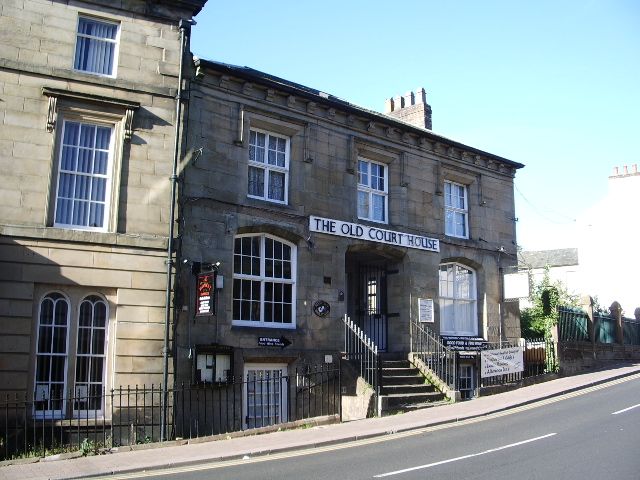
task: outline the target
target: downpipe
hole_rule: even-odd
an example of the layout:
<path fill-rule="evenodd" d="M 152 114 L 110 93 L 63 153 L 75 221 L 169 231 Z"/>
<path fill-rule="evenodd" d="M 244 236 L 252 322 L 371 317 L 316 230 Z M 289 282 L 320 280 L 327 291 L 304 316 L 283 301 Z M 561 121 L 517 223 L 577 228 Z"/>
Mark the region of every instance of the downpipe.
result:
<path fill-rule="evenodd" d="M 174 229 L 176 210 L 177 175 L 180 152 L 180 144 L 183 80 L 183 64 L 187 39 L 191 26 L 196 21 L 180 19 L 179 23 L 180 37 L 180 54 L 176 100 L 176 109 L 175 132 L 172 172 L 170 179 L 171 183 L 169 224 L 166 264 L 166 273 L 167 277 L 165 297 L 165 316 L 163 354 L 163 370 L 162 385 L 160 442 L 166 441 L 168 399 L 168 373 L 169 351 L 169 338 L 172 304 L 171 305 L 173 260 L 174 250 Z"/>

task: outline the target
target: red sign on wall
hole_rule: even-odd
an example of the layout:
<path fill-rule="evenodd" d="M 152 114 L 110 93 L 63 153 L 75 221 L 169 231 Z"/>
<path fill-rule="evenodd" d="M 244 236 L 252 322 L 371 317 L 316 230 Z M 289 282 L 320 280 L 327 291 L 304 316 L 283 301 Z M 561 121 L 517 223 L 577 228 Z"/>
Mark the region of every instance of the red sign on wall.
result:
<path fill-rule="evenodd" d="M 215 271 L 211 273 L 202 273 L 197 275 L 196 290 L 196 316 L 210 316 L 215 314 L 215 290 L 216 276 Z"/>

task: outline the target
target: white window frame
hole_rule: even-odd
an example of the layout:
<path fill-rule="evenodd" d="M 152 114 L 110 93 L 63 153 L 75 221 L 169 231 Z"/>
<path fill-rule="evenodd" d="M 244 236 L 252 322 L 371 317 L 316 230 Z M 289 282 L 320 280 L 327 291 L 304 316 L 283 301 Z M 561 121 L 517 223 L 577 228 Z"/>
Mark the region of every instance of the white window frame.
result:
<path fill-rule="evenodd" d="M 61 418 L 65 415 L 67 403 L 67 387 L 69 364 L 69 340 L 70 336 L 72 312 L 72 305 L 68 296 L 59 291 L 50 291 L 41 297 L 38 307 L 37 328 L 35 355 L 33 399 L 33 415 L 37 418 L 45 417 L 52 418 Z M 53 295 L 60 296 L 53 303 L 64 302 L 67 306 L 66 321 L 65 352 L 56 354 L 39 351 L 40 345 L 40 338 L 43 327 L 41 323 L 43 303 Z M 51 402 L 51 384 L 60 382 L 51 382 L 51 364 L 49 367 L 49 377 L 48 382 L 38 381 L 38 359 L 45 356 L 52 357 L 64 357 L 62 393 L 62 403 L 60 409 L 56 409 L 38 410 L 36 404 L 44 398 L 42 386 L 47 385 L 46 400 Z M 55 330 L 55 316 L 51 328 Z M 54 336 L 52 331 L 51 340 L 52 344 Z"/>
<path fill-rule="evenodd" d="M 465 265 L 457 263 L 445 263 L 439 265 L 438 273 L 439 277 L 440 324 L 440 335 L 466 336 L 478 336 L 477 299 L 477 273 L 472 269 Z M 470 323 L 471 329 L 467 330 L 455 328 L 455 316 L 453 319 L 445 318 L 445 304 L 451 304 L 454 315 L 456 310 L 461 306 L 467 304 L 471 306 L 470 311 L 471 318 L 467 319 Z M 468 296 L 463 296 L 458 294 L 459 290 L 455 272 L 456 268 L 461 268 L 471 273 L 468 288 Z M 443 292 L 441 275 L 442 269 L 453 268 L 453 273 L 452 296 Z M 453 321 L 451 325 L 447 323 Z"/>
<path fill-rule="evenodd" d="M 288 376 L 288 365 L 285 363 L 245 363 L 243 375 L 243 425 L 245 429 L 250 428 L 248 420 L 249 406 L 249 385 L 253 383 L 256 387 L 267 384 L 267 382 L 258 380 L 254 381 L 249 375 L 251 371 L 266 371 L 270 373 L 270 378 L 269 382 L 271 382 L 272 374 L 277 371 L 282 379 L 280 382 L 281 387 L 279 392 L 280 396 L 278 406 L 279 421 L 276 423 L 269 423 L 266 425 L 262 421 L 262 425 L 252 425 L 251 428 L 258 428 L 262 426 L 274 425 L 288 421 L 288 394 L 289 382 L 284 378 Z M 271 414 L 272 412 L 267 411 L 266 417 L 270 419 L 276 416 Z M 262 391 L 261 400 L 265 399 L 264 389 Z M 259 407 L 257 403 L 254 405 L 264 411 L 261 403 Z M 270 394 L 266 393 L 267 402 Z"/>
<path fill-rule="evenodd" d="M 38 308 L 37 327 L 35 350 L 35 364 L 33 368 L 33 418 L 49 418 L 53 419 L 70 418 L 74 419 L 81 418 L 103 417 L 105 413 L 106 392 L 108 374 L 110 311 L 109 303 L 102 294 L 95 292 L 85 292 L 81 295 L 74 295 L 73 299 L 65 293 L 58 290 L 50 290 L 41 296 Z M 67 304 L 65 350 L 64 354 L 58 354 L 54 356 L 64 356 L 64 363 L 62 400 L 60 409 L 38 410 L 36 405 L 39 394 L 44 390 L 40 386 L 49 385 L 46 399 L 50 402 L 51 386 L 51 379 L 47 382 L 38 381 L 38 358 L 49 354 L 39 352 L 40 338 L 42 332 L 41 323 L 43 302 L 52 295 L 61 296 L 57 301 L 63 301 Z M 86 356 L 78 353 L 78 342 L 80 338 L 80 307 L 83 302 L 92 299 L 96 299 L 95 303 L 104 303 L 105 309 L 104 346 L 102 355 L 92 357 L 101 357 L 103 362 L 99 409 L 83 408 L 78 410 L 75 398 L 84 396 L 83 389 L 77 389 L 76 379 L 79 357 Z M 72 390 L 68 385 L 73 385 Z M 79 382 L 85 385 L 87 382 Z M 94 384 L 98 382 L 89 382 Z M 77 303 L 73 300 L 77 299 Z"/>
<path fill-rule="evenodd" d="M 99 231 L 103 232 L 109 230 L 111 216 L 114 164 L 114 153 L 117 141 L 116 134 L 116 125 L 113 123 L 91 120 L 69 116 L 70 117 L 62 119 L 62 127 L 58 141 L 58 145 L 56 157 L 56 179 L 54 187 L 53 224 L 56 227 L 79 230 Z M 72 223 L 66 223 L 58 220 L 58 209 L 59 203 L 62 199 L 61 190 L 61 176 L 64 174 L 74 175 L 76 177 L 89 177 L 90 181 L 94 179 L 105 179 L 105 197 L 104 202 L 92 202 L 95 203 L 104 203 L 103 212 L 102 225 L 97 226 L 85 225 L 79 225 Z M 73 123 L 78 123 L 82 129 L 83 126 L 92 126 L 98 128 L 110 128 L 109 148 L 107 158 L 106 174 L 102 175 L 90 174 L 74 170 L 62 169 L 63 152 L 65 146 L 64 140 L 66 128 Z M 97 150 L 94 145 L 92 152 L 93 159 Z M 72 202 L 77 201 L 76 197 L 70 197 Z M 76 149 L 86 148 L 78 145 Z"/>
<path fill-rule="evenodd" d="M 115 78 L 117 74 L 117 70 L 119 54 L 120 37 L 121 29 L 121 24 L 116 21 L 80 14 L 77 20 L 75 35 L 75 44 L 74 53 L 72 61 L 74 71 L 92 75 L 110 78 Z M 96 42 L 102 42 L 114 44 L 113 54 L 112 71 L 107 74 L 79 68 L 76 65 L 76 57 L 78 53 L 79 43 L 79 38 L 87 38 Z M 79 30 L 80 23 L 82 19 L 86 20 L 110 25 L 114 25 L 117 27 L 116 38 L 112 39 L 94 36 L 80 33 Z"/>
<path fill-rule="evenodd" d="M 264 162 L 260 162 L 255 160 L 251 160 L 250 153 L 249 154 L 247 174 L 247 197 L 278 204 L 288 205 L 289 175 L 290 153 L 290 138 L 286 136 L 266 130 L 251 127 L 249 135 L 249 150 L 256 147 L 252 142 L 253 133 L 265 135 L 265 141 Z M 270 138 L 281 139 L 285 141 L 285 153 L 284 166 L 280 166 L 268 163 L 269 145 Z M 254 195 L 249 192 L 249 178 L 251 168 L 262 169 L 264 173 L 263 182 L 263 196 Z M 284 185 L 283 200 L 269 198 L 269 179 L 272 174 L 282 174 L 284 177 Z"/>
<path fill-rule="evenodd" d="M 469 213 L 468 192 L 468 186 L 466 185 L 449 181 L 445 181 L 444 195 L 445 213 L 444 217 L 445 225 L 445 234 L 452 237 L 468 239 L 469 235 L 468 217 Z M 462 198 L 464 204 L 463 209 L 451 202 L 453 195 L 454 186 L 462 188 L 463 194 Z M 460 223 L 456 223 L 454 218 L 462 216 L 464 222 Z M 454 223 L 450 223 L 448 220 L 451 215 L 454 219 Z M 460 225 L 464 230 L 462 233 L 457 230 Z"/>
<path fill-rule="evenodd" d="M 358 183 L 356 205 L 358 218 L 378 223 L 388 224 L 388 197 L 388 187 L 389 169 L 387 164 L 373 161 L 367 158 L 359 157 L 357 168 Z M 372 164 L 381 167 L 384 175 L 383 181 L 384 185 L 382 191 L 378 187 L 372 186 L 372 182 L 373 178 L 371 170 Z M 384 201 L 383 219 L 374 218 L 374 204 L 373 200 L 374 196 L 382 197 Z M 367 196 L 368 207 L 366 215 L 361 215 L 360 210 L 360 197 L 362 193 Z M 366 164 L 367 174 L 367 179 L 366 183 L 362 183 L 362 176 L 360 170 L 361 163 Z"/>
<path fill-rule="evenodd" d="M 234 237 L 234 271 L 233 276 L 234 286 L 232 289 L 232 324 L 239 326 L 273 328 L 292 329 L 296 329 L 296 287 L 297 257 L 297 249 L 296 245 L 281 238 L 267 234 L 241 234 Z M 287 284 L 291 285 L 291 323 L 269 321 L 265 321 L 265 283 L 274 283 Z M 236 297 L 236 292 L 235 288 L 236 280 L 244 280 L 248 281 L 259 282 L 260 286 L 259 296 L 260 308 L 259 321 L 235 319 L 234 309 L 236 300 L 243 301 L 248 301 L 240 297 Z M 291 256 L 290 260 L 291 268 L 291 278 L 287 279 L 285 278 L 271 277 L 266 276 L 265 240 L 268 238 L 285 245 L 291 249 Z M 239 273 L 235 272 L 235 241 L 239 239 L 248 237 L 260 239 L 259 275 Z"/>
<path fill-rule="evenodd" d="M 106 396 L 106 382 L 107 364 L 109 341 L 109 304 L 102 296 L 94 293 L 86 295 L 82 297 L 78 306 L 77 316 L 78 320 L 75 326 L 76 338 L 76 342 L 74 374 L 74 386 L 73 395 L 75 399 L 91 396 L 90 387 L 99 383 L 90 379 L 90 375 L 87 381 L 80 382 L 82 385 L 87 384 L 89 387 L 85 393 L 76 382 L 79 364 L 78 359 L 84 357 L 89 358 L 89 371 L 90 373 L 92 363 L 97 359 L 101 359 L 102 363 L 102 377 L 99 382 L 101 392 L 98 394 L 100 397 L 100 409 L 95 409 L 85 408 L 78 410 L 74 402 L 74 406 L 73 414 L 74 418 L 84 417 L 101 416 L 104 414 L 104 407 Z M 80 325 L 80 317 L 82 304 L 86 301 L 91 301 L 94 309 L 96 304 L 101 303 L 105 306 L 105 323 L 104 328 L 96 327 L 92 325 L 88 328 Z M 79 354 L 79 346 L 81 329 L 90 329 L 90 354 Z M 104 330 L 103 354 L 95 354 L 93 351 L 93 336 L 96 330 Z"/>

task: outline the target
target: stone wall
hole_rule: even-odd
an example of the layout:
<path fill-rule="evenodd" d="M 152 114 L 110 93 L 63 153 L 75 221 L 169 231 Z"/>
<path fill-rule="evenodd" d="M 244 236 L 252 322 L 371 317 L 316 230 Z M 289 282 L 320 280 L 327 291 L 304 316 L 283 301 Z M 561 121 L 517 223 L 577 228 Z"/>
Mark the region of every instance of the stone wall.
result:
<path fill-rule="evenodd" d="M 167 234 L 170 205 L 170 181 L 175 133 L 175 99 L 180 51 L 178 19 L 188 19 L 203 7 L 204 1 L 181 2 L 130 0 L 119 2 L 96 0 L 72 2 L 27 0 L 5 0 L 0 7 L 0 165 L 3 180 L 0 193 L 0 391 L 33 394 L 37 325 L 40 303 L 45 293 L 58 292 L 68 298 L 71 308 L 68 340 L 67 388 L 72 389 L 79 302 L 88 295 L 98 294 L 109 306 L 105 387 L 157 383 L 162 379 L 162 345 L 164 336 Z M 69 118 L 106 124 L 114 127 L 109 215 L 104 229 L 73 229 L 53 226 L 57 166 L 63 120 Z M 119 25 L 117 65 L 112 76 L 102 76 L 73 70 L 78 16 L 85 14 Z"/>
<path fill-rule="evenodd" d="M 515 264 L 515 242 L 513 180 L 515 169 L 512 163 L 385 117 L 332 101 L 332 97 L 298 90 L 282 82 L 276 86 L 248 69 L 234 69 L 211 62 L 197 61 L 197 77 L 192 80 L 187 143 L 190 150 L 182 167 L 183 222 L 181 226 L 181 253 L 187 265 L 180 270 L 179 288 L 186 302 L 177 327 L 176 359 L 180 376 L 187 381 L 192 370 L 192 352 L 197 345 L 220 344 L 234 347 L 237 360 L 235 373 L 240 375 L 243 359 L 281 360 L 322 358 L 323 352 L 334 352 L 343 349 L 341 316 L 356 312 L 350 294 L 351 268 L 359 262 L 383 262 L 387 268 L 388 309 L 388 339 L 392 351 L 409 351 L 409 318 L 418 318 L 417 298 L 438 298 L 438 268 L 442 262 L 460 262 L 476 271 L 479 333 L 494 341 L 500 330 L 499 306 L 501 291 L 499 268 Z M 294 329 L 250 328 L 232 324 L 233 244 L 236 234 L 263 232 L 291 241 L 297 248 L 296 325 Z M 439 239 L 440 251 L 435 253 L 309 231 L 309 215 L 371 225 L 357 217 L 357 162 L 360 157 L 388 166 L 388 223 L 373 226 Z M 252 128 L 274 132 L 290 139 L 288 202 L 280 205 L 248 197 L 249 132 Z M 192 262 L 219 263 L 219 275 L 224 278 L 224 286 L 217 291 L 217 315 L 207 320 L 193 317 L 194 278 L 189 266 Z M 470 239 L 460 239 L 444 236 L 443 181 L 461 182 L 468 187 Z M 519 338 L 519 321 L 516 310 L 503 309 L 503 334 L 511 338 Z M 282 351 L 257 346 L 259 336 L 285 336 L 293 343 Z M 312 306 L 318 299 L 330 303 L 331 313 L 323 318 L 314 315 Z"/>

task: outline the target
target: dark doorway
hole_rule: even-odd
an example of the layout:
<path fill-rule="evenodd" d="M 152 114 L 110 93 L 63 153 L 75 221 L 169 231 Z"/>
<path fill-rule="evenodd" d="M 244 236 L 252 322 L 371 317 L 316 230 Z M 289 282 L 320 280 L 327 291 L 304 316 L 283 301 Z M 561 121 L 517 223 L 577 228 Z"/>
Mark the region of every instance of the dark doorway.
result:
<path fill-rule="evenodd" d="M 387 292 L 386 269 L 384 266 L 369 265 L 360 265 L 359 266 L 359 293 L 358 298 L 360 303 L 358 312 L 360 325 L 369 338 L 371 338 L 381 351 L 387 351 Z"/>
<path fill-rule="evenodd" d="M 350 297 L 353 313 L 360 327 L 365 333 L 378 347 L 379 351 L 386 351 L 387 347 L 387 287 L 386 268 L 384 264 L 372 264 L 358 263 L 353 270 L 353 280 L 350 284 Z"/>

